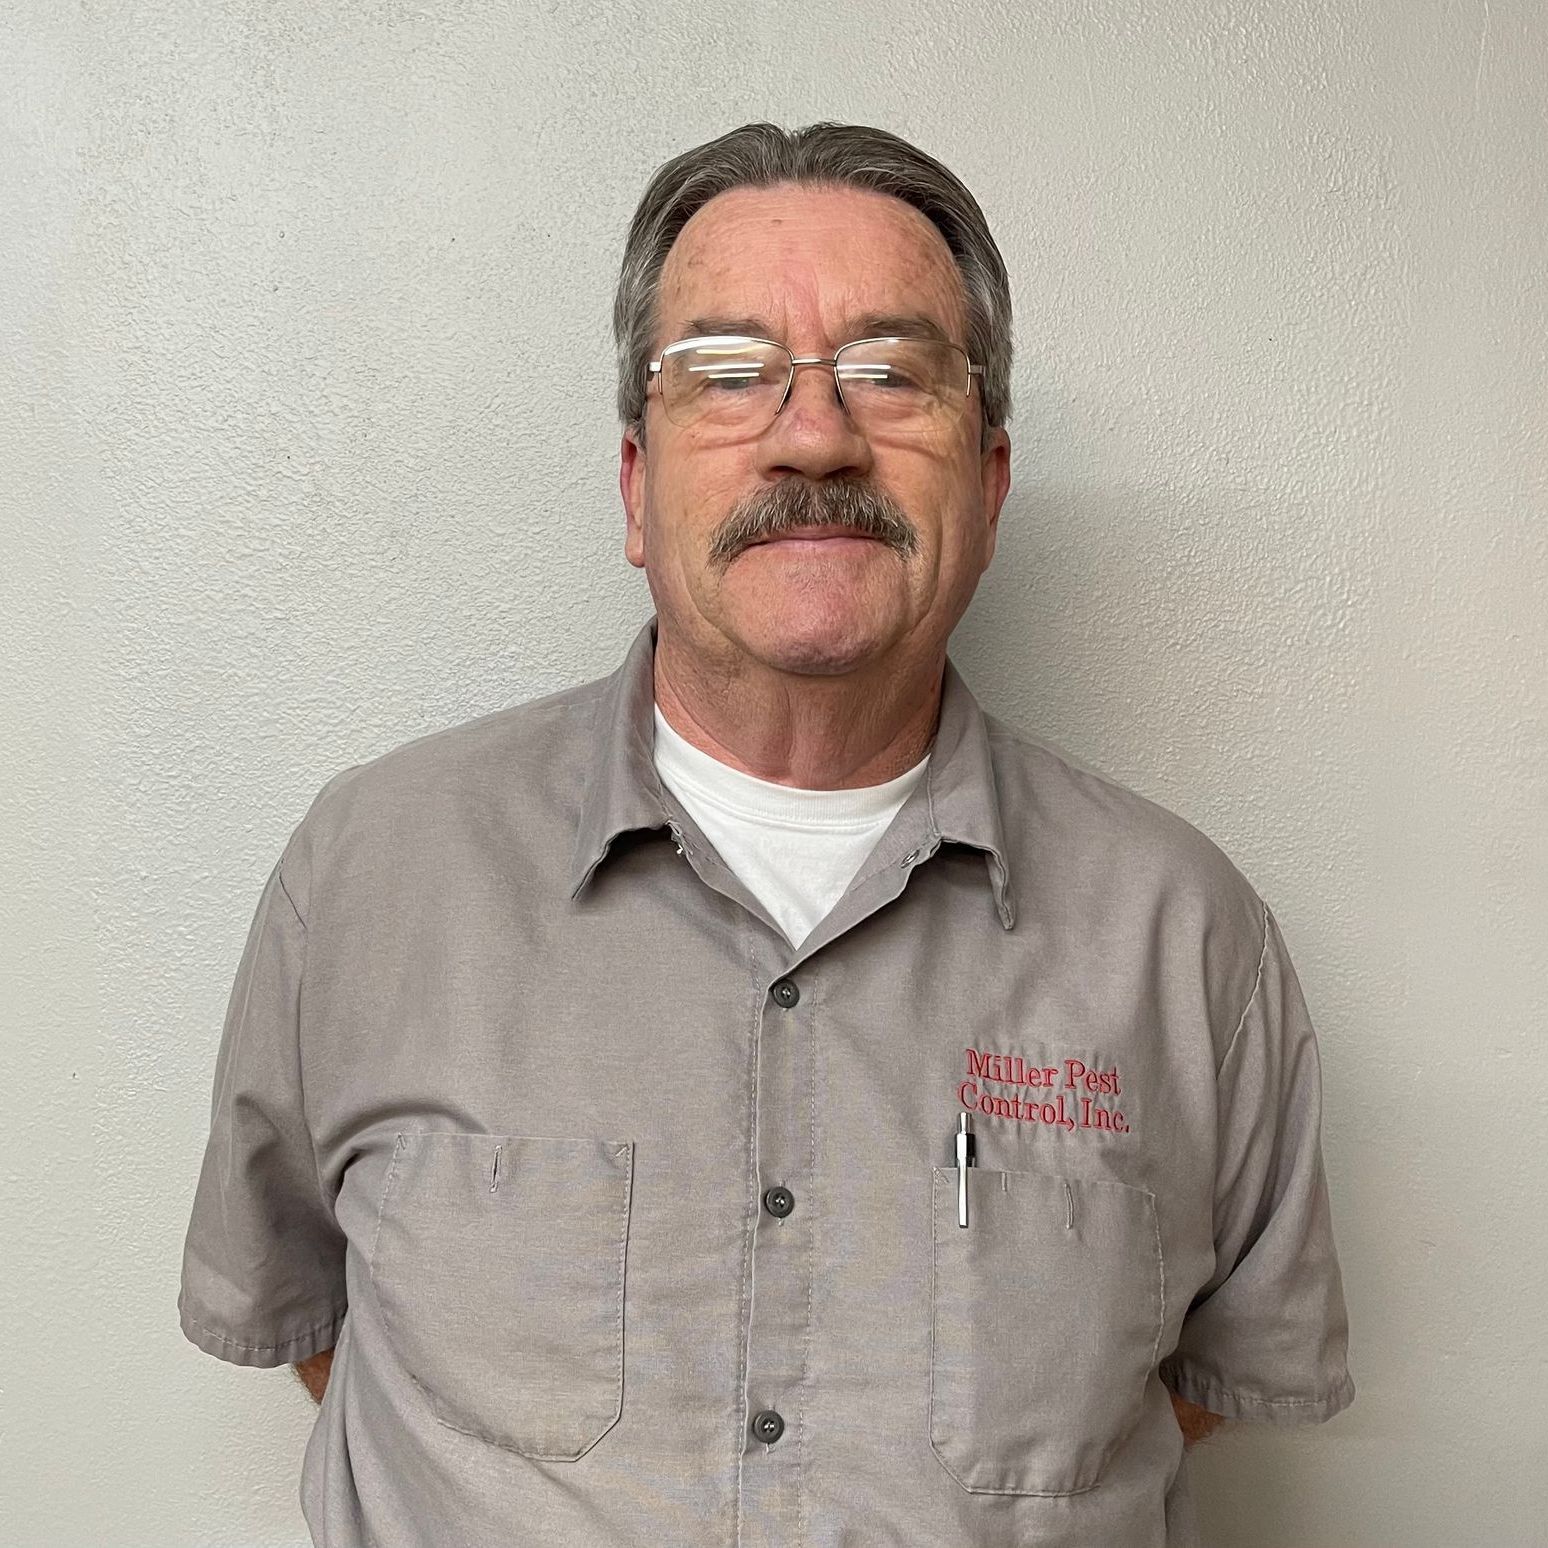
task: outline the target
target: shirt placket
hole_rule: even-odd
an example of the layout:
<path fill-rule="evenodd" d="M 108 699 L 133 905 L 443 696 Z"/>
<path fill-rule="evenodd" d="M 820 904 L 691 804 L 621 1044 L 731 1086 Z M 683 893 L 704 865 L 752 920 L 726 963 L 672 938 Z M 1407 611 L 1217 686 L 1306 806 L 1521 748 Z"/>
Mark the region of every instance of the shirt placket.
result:
<path fill-rule="evenodd" d="M 687 835 L 681 814 L 673 814 L 668 823 L 675 845 L 702 882 L 747 911 L 748 959 L 757 983 L 750 1039 L 748 1227 L 744 1247 L 741 1301 L 742 1355 L 737 1396 L 739 1423 L 736 1548 L 789 1548 L 804 1541 L 803 1486 L 804 1427 L 812 1310 L 812 1194 L 815 1166 L 814 1038 L 817 1001 L 815 964 L 791 971 L 793 952 L 762 905 L 694 831 Z"/>
<path fill-rule="evenodd" d="M 753 1149 L 755 1194 L 743 1307 L 746 1342 L 742 1396 L 743 1421 L 737 1542 L 740 1548 L 768 1548 L 805 1542 L 804 1470 L 812 1307 L 813 1193 L 815 1182 L 813 1058 L 818 1002 L 814 963 L 799 974 L 767 973 L 756 1017 Z M 778 966 L 774 949 L 757 953 L 763 969 Z"/>
<path fill-rule="evenodd" d="M 695 832 L 687 836 L 680 812 L 667 822 L 677 848 L 704 884 L 740 905 L 767 928 L 748 922 L 750 959 L 759 987 L 752 1031 L 750 1228 L 745 1249 L 742 1303 L 743 1353 L 736 1548 L 794 1548 L 806 1542 L 805 1496 L 806 1438 L 811 1385 L 814 1255 L 818 1214 L 816 1065 L 821 999 L 823 949 L 901 893 L 913 868 L 933 855 L 941 842 L 938 832 L 900 824 L 879 844 L 876 856 L 798 949 L 792 949 L 760 903 Z"/>

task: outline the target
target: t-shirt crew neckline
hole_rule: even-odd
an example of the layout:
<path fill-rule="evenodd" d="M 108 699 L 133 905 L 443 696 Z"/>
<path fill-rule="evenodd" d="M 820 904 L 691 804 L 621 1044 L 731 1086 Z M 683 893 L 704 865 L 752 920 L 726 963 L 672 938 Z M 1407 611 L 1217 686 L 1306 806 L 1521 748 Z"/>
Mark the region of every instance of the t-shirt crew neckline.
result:
<path fill-rule="evenodd" d="M 656 731 L 655 755 L 659 771 L 668 782 L 687 786 L 696 798 L 736 818 L 798 830 L 842 832 L 864 830 L 885 814 L 889 819 L 923 774 L 931 755 L 928 750 L 918 763 L 894 778 L 879 784 L 840 790 L 810 789 L 764 780 L 725 763 L 692 744 L 676 731 L 656 704 L 653 711 Z"/>

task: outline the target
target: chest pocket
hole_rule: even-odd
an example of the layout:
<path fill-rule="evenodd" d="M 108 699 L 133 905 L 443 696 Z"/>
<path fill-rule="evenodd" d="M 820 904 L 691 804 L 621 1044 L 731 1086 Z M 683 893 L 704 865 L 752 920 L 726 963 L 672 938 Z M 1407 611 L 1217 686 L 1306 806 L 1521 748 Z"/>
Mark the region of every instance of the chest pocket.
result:
<path fill-rule="evenodd" d="M 387 1339 L 442 1423 L 529 1457 L 572 1461 L 593 1446 L 620 1418 L 623 1392 L 624 1284 L 631 1201 L 633 1143 L 621 1140 L 426 1132 L 399 1134 L 384 1186 L 369 1268 Z"/>
<path fill-rule="evenodd" d="M 969 1170 L 969 1226 L 957 1224 L 957 1173 L 953 1167 L 933 1168 L 929 1427 L 932 1448 L 953 1479 L 972 1492 L 1068 1496 L 1090 1490 L 1140 1415 L 1145 1387 L 1157 1360 L 1164 1316 L 1162 1258 L 1153 1194 L 1120 1182 L 974 1167 Z"/>

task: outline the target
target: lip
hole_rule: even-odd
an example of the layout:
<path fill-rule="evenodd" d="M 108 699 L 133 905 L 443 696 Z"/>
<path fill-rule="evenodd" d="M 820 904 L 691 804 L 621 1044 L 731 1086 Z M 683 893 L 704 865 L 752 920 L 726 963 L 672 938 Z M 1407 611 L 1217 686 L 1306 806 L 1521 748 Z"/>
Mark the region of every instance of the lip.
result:
<path fill-rule="evenodd" d="M 876 543 L 881 540 L 853 529 L 840 526 L 816 526 L 799 529 L 794 532 L 756 540 L 747 547 L 773 546 L 783 544 L 812 544 L 828 542 L 853 542 Z"/>

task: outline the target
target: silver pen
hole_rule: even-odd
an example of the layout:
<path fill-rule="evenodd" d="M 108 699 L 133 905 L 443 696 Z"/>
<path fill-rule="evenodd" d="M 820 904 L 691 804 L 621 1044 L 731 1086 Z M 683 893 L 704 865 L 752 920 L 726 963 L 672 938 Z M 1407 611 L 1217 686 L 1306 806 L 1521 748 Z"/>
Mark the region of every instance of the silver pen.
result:
<path fill-rule="evenodd" d="M 975 1165 L 975 1141 L 970 1125 L 970 1115 L 963 1111 L 959 1116 L 959 1127 L 955 1137 L 955 1150 L 958 1179 L 958 1227 L 968 1227 L 968 1198 L 967 1169 Z"/>

